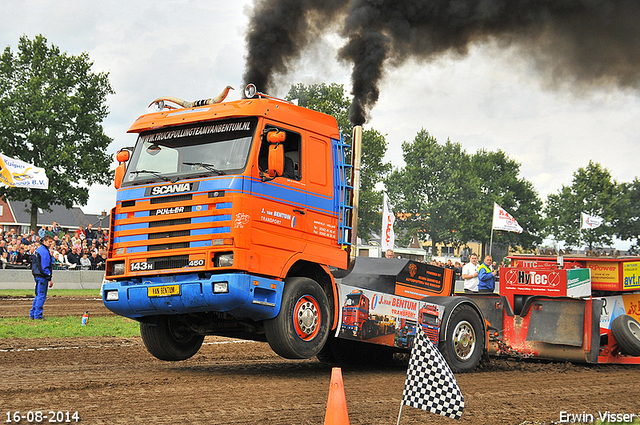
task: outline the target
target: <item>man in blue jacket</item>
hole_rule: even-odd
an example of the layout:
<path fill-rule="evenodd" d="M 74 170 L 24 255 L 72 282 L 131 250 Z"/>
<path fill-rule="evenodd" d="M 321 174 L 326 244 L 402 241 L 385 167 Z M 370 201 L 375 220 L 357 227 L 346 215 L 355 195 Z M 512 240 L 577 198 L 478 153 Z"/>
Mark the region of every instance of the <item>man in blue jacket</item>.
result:
<path fill-rule="evenodd" d="M 483 264 L 478 268 L 478 277 L 479 281 L 478 286 L 478 292 L 494 292 L 495 286 L 495 276 L 498 272 L 496 270 L 492 271 L 491 269 L 492 261 L 492 257 L 489 255 L 485 256 Z"/>
<path fill-rule="evenodd" d="M 53 260 L 49 250 L 55 242 L 52 236 L 46 234 L 41 241 L 41 245 L 36 249 L 32 263 L 32 271 L 35 281 L 35 296 L 30 314 L 30 319 L 40 320 L 44 320 L 43 315 L 43 306 L 46 299 L 48 288 L 53 286 L 52 278 Z"/>

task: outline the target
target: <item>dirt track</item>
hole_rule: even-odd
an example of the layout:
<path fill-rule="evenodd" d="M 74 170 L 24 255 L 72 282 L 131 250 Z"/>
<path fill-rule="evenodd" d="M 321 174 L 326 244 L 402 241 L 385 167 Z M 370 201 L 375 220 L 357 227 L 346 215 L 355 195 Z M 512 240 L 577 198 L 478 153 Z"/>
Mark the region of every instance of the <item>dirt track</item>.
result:
<path fill-rule="evenodd" d="M 49 411 L 77 411 L 83 424 L 97 424 L 323 424 L 332 367 L 314 360 L 290 361 L 274 355 L 267 344 L 208 337 L 199 353 L 187 361 L 175 363 L 162 362 L 150 356 L 138 338 L 16 339 L 0 340 L 0 421 L 6 422 L 6 412 Z M 559 421 L 561 411 L 576 414 L 586 412 L 598 419 L 598 412 L 640 414 L 637 392 L 640 366 L 593 366 L 494 359 L 475 372 L 456 376 L 465 397 L 466 406 L 461 420 L 456 421 L 405 406 L 401 424 L 531 424 L 535 421 Z M 407 366 L 400 362 L 385 368 L 342 367 L 350 424 L 396 424 Z M 97 300 L 60 299 L 46 301 L 45 314 L 53 314 L 55 308 L 74 314 L 89 309 L 95 314 L 109 314 Z M 18 314 L 29 301 L 0 299 L 0 316 Z"/>

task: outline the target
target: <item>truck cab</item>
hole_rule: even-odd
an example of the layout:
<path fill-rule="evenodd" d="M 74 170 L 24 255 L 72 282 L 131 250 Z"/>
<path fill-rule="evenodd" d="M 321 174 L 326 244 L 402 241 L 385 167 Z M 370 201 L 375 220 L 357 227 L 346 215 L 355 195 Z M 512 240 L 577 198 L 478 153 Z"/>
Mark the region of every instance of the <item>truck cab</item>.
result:
<path fill-rule="evenodd" d="M 335 284 L 328 267 L 346 269 L 348 260 L 345 248 L 347 183 L 345 176 L 344 148 L 335 118 L 266 95 L 253 98 L 184 108 L 174 108 L 144 115 L 136 120 L 128 131 L 138 135 L 135 146 L 120 152 L 115 184 L 118 190 L 111 225 L 113 239 L 108 252 L 103 302 L 112 312 L 141 321 L 143 339 L 153 355 L 171 360 L 184 358 L 200 344 L 202 335 L 213 333 L 255 338 L 289 339 L 280 334 L 289 332 L 293 342 L 272 344 L 276 352 L 287 357 L 307 357 L 322 346 L 328 332 L 337 322 L 337 312 L 330 306 L 336 295 Z M 300 286 L 311 294 L 308 298 L 298 297 L 286 305 L 287 315 L 298 314 L 293 329 L 289 329 L 289 320 L 277 319 L 290 288 Z M 174 340 L 177 352 L 180 338 L 193 341 L 193 349 L 179 355 L 166 352 L 158 341 Z M 288 278 L 304 282 L 296 285 L 284 285 Z"/>

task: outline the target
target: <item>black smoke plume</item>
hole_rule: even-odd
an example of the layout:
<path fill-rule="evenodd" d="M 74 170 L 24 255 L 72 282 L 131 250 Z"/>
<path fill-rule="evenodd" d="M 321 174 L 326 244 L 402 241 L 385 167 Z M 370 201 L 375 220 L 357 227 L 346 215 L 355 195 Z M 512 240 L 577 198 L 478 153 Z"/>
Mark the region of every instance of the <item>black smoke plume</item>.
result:
<path fill-rule="evenodd" d="M 254 83 L 259 91 L 268 92 L 272 87 L 275 74 L 285 75 L 288 71 L 290 65 L 299 58 L 302 52 L 316 37 L 320 37 L 327 27 L 348 3 L 344 0 L 256 0 L 253 10 L 246 39 L 248 49 L 245 57 L 246 61 L 245 73 L 243 77 L 245 84 Z"/>
<path fill-rule="evenodd" d="M 245 82 L 259 75 L 261 84 L 268 89 L 273 73 L 287 73 L 287 63 L 299 56 L 301 52 L 323 28 L 320 16 L 340 18 L 344 21 L 341 34 L 347 41 L 338 53 L 339 58 L 352 64 L 352 88 L 353 100 L 350 116 L 352 124 L 364 124 L 368 113 L 378 100 L 380 84 L 387 66 L 398 66 L 411 58 L 423 61 L 431 61 L 445 54 L 464 56 L 472 45 L 491 43 L 506 47 L 515 47 L 522 57 L 532 60 L 542 77 L 555 86 L 567 84 L 573 87 L 598 87 L 640 88 L 640 1 L 636 0 L 345 0 L 341 2 L 262 0 L 255 7 L 248 38 L 249 52 Z M 266 36 L 273 32 L 281 34 L 285 42 Z"/>

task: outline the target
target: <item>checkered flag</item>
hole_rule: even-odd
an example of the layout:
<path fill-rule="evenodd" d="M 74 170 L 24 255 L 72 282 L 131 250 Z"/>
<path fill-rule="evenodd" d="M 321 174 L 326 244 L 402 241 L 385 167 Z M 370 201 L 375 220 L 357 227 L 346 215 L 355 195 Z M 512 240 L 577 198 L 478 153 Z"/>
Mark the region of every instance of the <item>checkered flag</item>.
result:
<path fill-rule="evenodd" d="M 418 323 L 417 327 L 417 334 L 409 363 L 398 423 L 399 424 L 403 405 L 409 406 L 425 410 L 444 416 L 456 419 L 460 419 L 464 406 L 464 398 L 451 370 L 439 351 L 430 341 Z"/>

